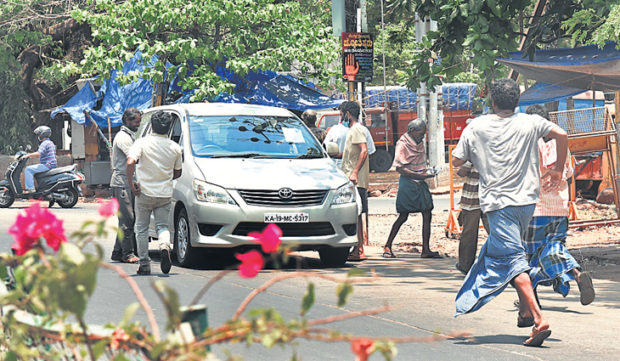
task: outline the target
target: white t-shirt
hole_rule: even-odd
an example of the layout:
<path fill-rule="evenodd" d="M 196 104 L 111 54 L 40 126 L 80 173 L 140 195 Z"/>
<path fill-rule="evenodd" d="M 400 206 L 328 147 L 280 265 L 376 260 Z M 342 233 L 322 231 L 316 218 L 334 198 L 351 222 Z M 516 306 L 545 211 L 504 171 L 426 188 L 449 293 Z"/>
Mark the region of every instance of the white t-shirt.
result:
<path fill-rule="evenodd" d="M 345 145 L 347 133 L 349 130 L 349 128 L 339 123 L 331 127 L 324 140 L 324 144 L 331 142 L 338 144 L 340 154 L 344 152 Z M 366 138 L 368 156 L 372 155 L 376 150 L 372 136 L 368 128 L 363 126 Z M 342 159 L 334 159 L 339 168 L 342 166 Z"/>
<path fill-rule="evenodd" d="M 172 180 L 174 171 L 182 169 L 182 149 L 178 144 L 171 140 L 165 135 L 160 135 L 154 133 L 136 140 L 129 150 L 128 157 L 137 161 L 136 172 L 136 176 L 137 180 L 140 184 L 141 192 L 150 197 L 171 197 L 173 194 L 173 184 Z"/>
<path fill-rule="evenodd" d="M 457 146 L 453 151 L 453 156 L 462 160 L 471 162 L 480 174 L 479 192 L 480 204 L 483 212 L 498 210 L 510 206 L 519 206 L 536 204 L 538 200 L 540 187 L 539 182 L 539 170 L 538 139 L 546 135 L 557 125 L 537 115 L 529 115 L 522 113 L 517 113 L 504 119 L 494 114 L 482 116 L 475 119 L 466 127 L 462 134 Z"/>

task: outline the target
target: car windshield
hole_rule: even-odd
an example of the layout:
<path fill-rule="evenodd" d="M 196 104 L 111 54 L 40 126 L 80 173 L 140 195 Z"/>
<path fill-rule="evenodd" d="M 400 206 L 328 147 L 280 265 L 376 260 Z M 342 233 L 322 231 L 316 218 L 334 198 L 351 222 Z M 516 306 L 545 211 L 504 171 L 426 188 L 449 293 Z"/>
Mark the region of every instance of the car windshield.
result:
<path fill-rule="evenodd" d="M 194 155 L 200 157 L 236 157 L 259 158 L 321 158 L 325 157 L 321 146 L 309 130 L 304 126 L 300 120 L 294 117 L 260 116 L 240 116 L 190 116 L 189 119 L 191 148 Z"/>

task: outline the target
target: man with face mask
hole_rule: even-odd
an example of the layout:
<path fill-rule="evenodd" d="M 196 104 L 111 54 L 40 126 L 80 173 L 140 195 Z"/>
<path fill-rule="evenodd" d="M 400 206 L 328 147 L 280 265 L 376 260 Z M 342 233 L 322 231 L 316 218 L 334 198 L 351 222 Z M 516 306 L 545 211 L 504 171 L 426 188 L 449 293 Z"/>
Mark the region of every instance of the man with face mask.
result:
<path fill-rule="evenodd" d="M 407 219 L 410 213 L 422 213 L 423 219 L 421 258 L 440 258 L 439 253 L 431 251 L 429 246 L 432 211 L 434 207 L 431 194 L 428 186 L 424 179 L 433 177 L 434 173 L 428 171 L 426 163 L 426 152 L 424 142 L 424 137 L 426 133 L 426 124 L 421 119 L 414 119 L 408 125 L 408 132 L 403 134 L 397 143 L 395 153 L 394 166 L 400 175 L 399 185 L 396 202 L 396 209 L 399 215 L 392 227 L 384 248 L 383 258 L 396 258 L 392 251 L 392 243 L 402 225 Z"/>
<path fill-rule="evenodd" d="M 126 172 L 127 155 L 129 150 L 135 139 L 135 134 L 141 122 L 141 111 L 135 108 L 129 108 L 124 113 L 122 117 L 123 123 L 120 130 L 115 136 L 112 149 L 112 174 L 110 184 L 113 196 L 119 201 L 119 212 L 118 217 L 119 227 L 122 231 L 122 237 L 117 236 L 111 259 L 115 261 L 126 263 L 136 263 L 139 261 L 134 252 L 136 240 L 135 241 L 134 226 L 135 219 L 134 212 L 134 197 L 127 179 Z"/>

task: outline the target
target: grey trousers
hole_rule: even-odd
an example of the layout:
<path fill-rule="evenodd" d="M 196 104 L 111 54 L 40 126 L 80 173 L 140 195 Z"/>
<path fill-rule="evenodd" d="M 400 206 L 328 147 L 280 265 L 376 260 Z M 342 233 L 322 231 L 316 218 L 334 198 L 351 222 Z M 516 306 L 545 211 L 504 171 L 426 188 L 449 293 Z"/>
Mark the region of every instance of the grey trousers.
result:
<path fill-rule="evenodd" d="M 120 255 L 122 259 L 126 259 L 133 255 L 134 255 L 136 242 L 134 230 L 135 217 L 134 210 L 134 203 L 135 199 L 131 191 L 121 187 L 111 187 L 112 194 L 117 200 L 119 204 L 118 227 L 122 230 L 123 236 L 121 237 L 117 235 L 113 250 L 113 255 Z"/>
<path fill-rule="evenodd" d="M 482 220 L 483 225 L 488 235 L 489 232 L 489 226 L 487 218 L 480 209 L 476 210 L 461 210 L 459 217 L 459 222 L 462 227 L 459 244 L 458 257 L 458 264 L 461 269 L 467 273 L 470 269 L 475 261 L 478 242 L 479 221 Z"/>
<path fill-rule="evenodd" d="M 171 207 L 171 197 L 152 197 L 142 194 L 136 197 L 135 204 L 135 212 L 136 216 L 135 229 L 139 259 L 140 265 L 146 266 L 150 266 L 150 258 L 148 252 L 149 246 L 148 242 L 151 214 L 153 214 L 156 231 L 160 244 L 165 243 L 170 245 L 170 232 L 168 226 L 168 218 Z"/>

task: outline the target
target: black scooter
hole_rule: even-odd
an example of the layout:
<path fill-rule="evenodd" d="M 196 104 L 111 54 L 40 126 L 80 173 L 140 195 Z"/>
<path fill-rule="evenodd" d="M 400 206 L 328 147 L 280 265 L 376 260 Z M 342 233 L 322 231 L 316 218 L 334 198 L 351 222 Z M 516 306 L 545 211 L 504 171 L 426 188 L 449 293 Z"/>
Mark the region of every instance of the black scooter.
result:
<path fill-rule="evenodd" d="M 25 158 L 26 152 L 19 150 L 15 156 L 15 161 L 10 164 L 5 173 L 6 179 L 0 181 L 0 208 L 7 208 L 11 206 L 16 198 L 27 199 L 37 199 L 49 201 L 49 208 L 56 202 L 63 208 L 69 208 L 74 207 L 82 193 L 79 184 L 84 181 L 84 176 L 77 171 L 77 165 L 66 166 L 35 174 L 35 178 L 37 184 L 35 192 L 24 194 L 20 181 L 20 176 L 26 165 L 28 158 Z"/>

